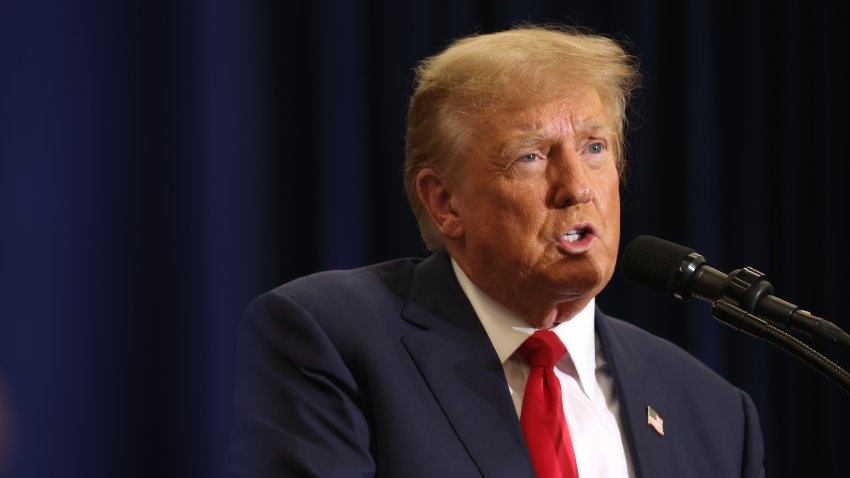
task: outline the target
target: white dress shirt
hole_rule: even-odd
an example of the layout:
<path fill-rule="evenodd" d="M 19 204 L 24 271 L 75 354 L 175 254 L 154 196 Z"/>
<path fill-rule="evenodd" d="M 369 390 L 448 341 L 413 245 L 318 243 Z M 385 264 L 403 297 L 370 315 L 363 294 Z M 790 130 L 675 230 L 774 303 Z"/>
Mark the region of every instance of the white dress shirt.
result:
<path fill-rule="evenodd" d="M 594 330 L 595 301 L 591 300 L 589 304 L 573 318 L 552 328 L 568 351 L 556 365 L 555 372 L 561 384 L 564 412 L 570 432 L 580 478 L 617 478 L 634 477 L 625 437 L 621 435 L 619 404 L 613 389 L 613 380 Z M 522 355 L 516 352 L 520 345 L 536 330 L 520 317 L 492 299 L 471 282 L 452 258 L 452 266 L 461 286 L 472 305 L 492 343 L 502 364 L 517 414 L 521 413 L 524 390 L 530 368 Z"/>

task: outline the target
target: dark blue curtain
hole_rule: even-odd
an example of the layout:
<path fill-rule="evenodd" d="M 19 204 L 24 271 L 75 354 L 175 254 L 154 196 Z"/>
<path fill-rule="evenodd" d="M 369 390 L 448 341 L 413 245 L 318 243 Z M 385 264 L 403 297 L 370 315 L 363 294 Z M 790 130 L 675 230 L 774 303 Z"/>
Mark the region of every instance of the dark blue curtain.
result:
<path fill-rule="evenodd" d="M 580 24 L 625 41 L 641 59 L 645 85 L 631 116 L 629 180 L 623 189 L 623 244 L 638 234 L 655 234 L 696 248 L 721 271 L 750 266 L 765 272 L 780 296 L 850 330 L 845 303 L 848 288 L 845 234 L 850 217 L 847 204 L 848 19 L 837 1 L 566 1 L 318 0 L 313 2 L 0 0 L 0 477 L 217 476 L 229 439 L 236 327 L 250 298 L 284 281 L 322 269 L 351 267 L 399 256 L 425 254 L 401 187 L 404 120 L 414 64 L 458 36 L 505 28 L 522 21 Z M 763 421 L 768 476 L 846 477 L 843 454 L 850 417 L 850 398 L 839 388 L 780 350 L 717 323 L 704 303 L 678 303 L 615 278 L 599 301 L 604 309 L 678 343 L 753 396 Z M 847 350 L 818 346 L 819 350 L 843 366 L 850 365 Z"/>

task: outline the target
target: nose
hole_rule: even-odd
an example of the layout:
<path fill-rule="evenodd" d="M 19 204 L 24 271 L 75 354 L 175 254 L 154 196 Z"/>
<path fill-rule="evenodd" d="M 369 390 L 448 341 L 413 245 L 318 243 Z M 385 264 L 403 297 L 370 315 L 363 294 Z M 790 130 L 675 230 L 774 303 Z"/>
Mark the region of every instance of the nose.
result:
<path fill-rule="evenodd" d="M 586 165 L 581 160 L 579 156 L 575 151 L 570 149 L 562 154 L 558 154 L 555 158 L 551 158 L 547 170 L 550 188 L 550 202 L 553 208 L 563 208 L 568 206 L 590 202 L 594 195 Z"/>

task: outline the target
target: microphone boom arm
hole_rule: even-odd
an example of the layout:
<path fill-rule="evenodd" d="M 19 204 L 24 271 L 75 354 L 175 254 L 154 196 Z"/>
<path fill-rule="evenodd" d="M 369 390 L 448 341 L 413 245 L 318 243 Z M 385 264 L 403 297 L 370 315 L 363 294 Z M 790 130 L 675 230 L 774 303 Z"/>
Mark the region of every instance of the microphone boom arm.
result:
<path fill-rule="evenodd" d="M 850 394 L 850 374 L 838 365 L 791 335 L 775 327 L 764 320 L 751 314 L 728 301 L 721 298 L 712 303 L 711 315 L 721 322 L 735 329 L 761 339 L 777 347 L 806 364 L 835 384 L 846 393 Z"/>
<path fill-rule="evenodd" d="M 680 299 L 698 298 L 712 303 L 718 300 L 725 300 L 781 329 L 797 331 L 823 342 L 850 346 L 850 336 L 836 325 L 805 310 L 773 295 L 774 287 L 763 278 L 764 274 L 751 267 L 736 269 L 727 275 L 706 265 L 704 257 L 696 252 L 692 252 L 683 258 L 672 288 L 673 295 Z"/>

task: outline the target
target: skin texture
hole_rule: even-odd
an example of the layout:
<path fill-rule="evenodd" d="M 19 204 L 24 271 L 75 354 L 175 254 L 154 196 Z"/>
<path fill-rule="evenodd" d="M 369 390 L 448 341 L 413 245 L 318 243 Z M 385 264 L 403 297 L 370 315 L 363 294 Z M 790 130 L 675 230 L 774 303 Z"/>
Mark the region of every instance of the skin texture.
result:
<path fill-rule="evenodd" d="M 595 89 L 577 86 L 556 101 L 545 104 L 502 108 L 488 115 L 470 118 L 470 126 L 475 133 L 451 173 L 442 175 L 432 169 L 424 169 L 416 176 L 419 197 L 444 240 L 444 246 L 472 281 L 489 296 L 538 328 L 548 327 L 571 318 L 605 287 L 615 270 L 620 230 L 619 179 L 616 166 L 613 122 Z M 579 242 L 566 241 L 565 234 L 580 230 Z"/>

